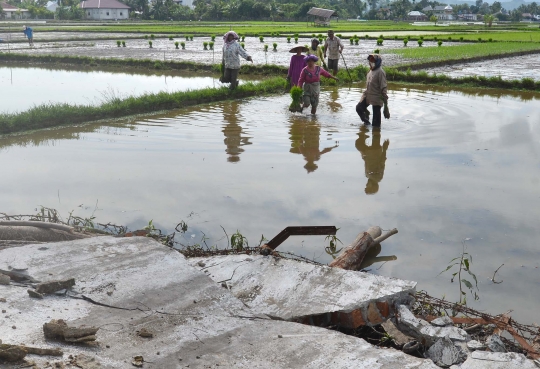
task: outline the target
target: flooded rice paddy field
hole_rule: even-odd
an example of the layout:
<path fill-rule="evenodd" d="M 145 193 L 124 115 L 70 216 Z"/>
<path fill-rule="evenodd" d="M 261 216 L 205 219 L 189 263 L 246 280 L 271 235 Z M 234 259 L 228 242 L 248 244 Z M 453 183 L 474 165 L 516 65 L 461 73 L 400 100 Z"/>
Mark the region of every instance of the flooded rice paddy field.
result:
<path fill-rule="evenodd" d="M 222 37 L 216 37 L 215 50 L 204 50 L 202 42 L 210 42 L 210 37 L 195 37 L 193 41 L 185 41 L 185 38 L 165 39 L 155 39 L 151 49 L 147 40 L 143 39 L 125 40 L 127 47 L 118 47 L 115 40 L 101 40 L 92 41 L 93 46 L 81 41 L 46 43 L 40 43 L 38 35 L 35 35 L 35 48 L 30 48 L 26 43 L 13 44 L 9 47 L 18 53 L 66 55 L 125 59 L 125 58 L 186 61 L 208 64 L 221 63 Z M 263 43 L 253 37 L 247 37 L 245 43 L 246 51 L 252 56 L 255 64 L 272 64 L 288 66 L 290 62 L 290 49 L 299 45 L 306 45 L 310 43 L 310 38 L 300 38 L 296 45 L 293 38 L 289 44 L 284 37 L 266 37 Z M 367 65 L 366 57 L 376 49 L 384 50 L 403 47 L 403 41 L 385 40 L 382 46 L 376 46 L 376 40 L 360 40 L 358 45 L 350 45 L 349 40 L 344 40 L 345 48 L 343 54 L 348 67 L 352 67 L 362 64 Z M 396 54 L 386 54 L 384 58 L 384 65 L 391 65 L 402 64 L 409 61 Z M 185 42 L 186 50 L 176 49 L 174 42 Z M 431 41 L 425 41 L 423 45 L 427 47 L 436 47 L 438 43 Z M 0 52 L 7 52 L 8 44 L 0 44 Z M 273 52 L 273 43 L 278 43 L 277 52 Z M 264 53 L 264 44 L 268 45 L 269 51 Z M 446 46 L 458 43 L 445 43 Z M 339 64 L 344 67 L 342 59 Z"/>
<path fill-rule="evenodd" d="M 68 40 L 77 39 L 82 39 L 86 40 L 91 39 L 98 39 L 116 37 L 120 39 L 138 37 L 144 37 L 139 33 L 123 33 L 101 32 L 41 32 L 34 27 L 34 42 L 52 40 L 60 40 L 64 39 Z M 22 31 L 22 26 L 12 27 L 10 32 L 7 28 L 0 31 L 0 39 L 5 43 L 9 41 L 15 41 L 17 42 L 27 40 Z"/>
<path fill-rule="evenodd" d="M 146 71 L 141 69 L 119 68 L 101 68 L 99 72 L 87 68 L 53 69 L 38 67 L 12 67 L 0 64 L 0 83 L 2 95 L 9 98 L 0 99 L 0 113 L 12 113 L 29 109 L 35 105 L 50 103 L 63 103 L 93 105 L 98 105 L 114 97 L 135 96 L 149 93 L 182 91 L 199 89 L 207 87 L 220 87 L 224 85 L 219 82 L 219 75 L 199 75 L 184 71 L 163 71 L 160 75 L 153 71 Z M 258 80 L 251 77 L 242 76 L 241 82 Z"/>
<path fill-rule="evenodd" d="M 431 73 L 444 74 L 453 77 L 477 76 L 492 77 L 499 77 L 510 80 L 514 79 L 531 78 L 540 82 L 540 54 L 528 55 L 475 62 L 452 65 L 426 69 L 427 72 Z"/>
<path fill-rule="evenodd" d="M 182 219 L 189 225 L 187 233 L 178 238 L 185 244 L 227 245 L 221 225 L 230 235 L 239 229 L 256 246 L 263 234 L 268 240 L 288 225 L 334 225 L 339 228 L 338 237 L 346 244 L 371 225 L 380 225 L 383 229 L 398 228 L 400 233 L 385 241 L 379 254 L 367 268 L 373 273 L 419 281 L 419 286 L 435 296 L 458 300 L 458 287 L 447 274 L 439 275 L 454 257 L 460 256 L 463 241 L 474 259 L 470 269 L 479 277 L 479 302 L 467 297 L 471 306 L 498 314 L 513 308 L 513 318 L 529 323 L 537 321 L 540 275 L 539 241 L 540 195 L 540 95 L 491 91 L 457 91 L 417 87 L 408 89 L 391 84 L 390 100 L 391 120 L 385 120 L 381 131 L 360 125 L 354 109 L 362 91 L 357 87 L 322 90 L 318 116 L 289 113 L 290 96 L 284 95 L 223 102 L 174 111 L 165 115 L 47 130 L 0 138 L 0 205 L 8 214 L 27 213 L 41 204 L 81 216 L 95 215 L 99 221 L 130 225 L 131 230 L 145 226 L 151 218 L 158 228 L 171 232 Z M 327 244 L 323 237 L 293 237 L 279 247 L 325 263 L 332 259 L 323 250 Z M 499 265 L 504 264 L 495 277 L 502 284 L 493 284 L 490 280 Z"/>

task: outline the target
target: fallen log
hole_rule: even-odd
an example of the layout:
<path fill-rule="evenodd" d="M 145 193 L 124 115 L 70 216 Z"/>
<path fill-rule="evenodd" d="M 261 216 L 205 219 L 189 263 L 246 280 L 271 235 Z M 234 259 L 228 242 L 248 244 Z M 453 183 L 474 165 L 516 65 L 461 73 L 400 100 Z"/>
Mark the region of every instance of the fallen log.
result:
<path fill-rule="evenodd" d="M 360 270 L 362 262 L 370 249 L 394 234 L 398 233 L 397 229 L 394 229 L 382 235 L 382 229 L 378 226 L 374 226 L 369 228 L 366 232 L 361 232 L 351 244 L 344 249 L 340 255 L 329 264 L 329 266 L 348 270 Z"/>

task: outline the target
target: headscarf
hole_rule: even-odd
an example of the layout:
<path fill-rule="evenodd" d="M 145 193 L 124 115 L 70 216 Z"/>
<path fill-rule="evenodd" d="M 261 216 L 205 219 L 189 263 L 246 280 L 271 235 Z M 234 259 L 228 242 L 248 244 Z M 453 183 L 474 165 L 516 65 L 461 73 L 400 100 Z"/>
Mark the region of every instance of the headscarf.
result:
<path fill-rule="evenodd" d="M 382 59 L 380 55 L 378 54 L 370 54 L 367 59 L 373 58 L 375 62 L 375 67 L 372 69 L 374 70 L 378 68 L 382 65 Z"/>
<path fill-rule="evenodd" d="M 237 33 L 231 30 L 232 31 L 229 31 L 223 36 L 224 44 L 228 46 L 232 45 L 232 44 L 238 40 L 239 40 L 239 37 Z M 229 35 L 233 35 L 233 39 L 232 41 L 228 41 L 228 37 Z"/>
<path fill-rule="evenodd" d="M 317 62 L 319 60 L 317 56 L 313 55 L 309 55 L 304 58 L 304 61 L 307 65 L 308 61 L 313 60 L 311 61 Z"/>
<path fill-rule="evenodd" d="M 319 39 L 315 38 L 314 38 L 312 39 L 311 40 L 312 44 L 314 42 L 316 42 L 318 46 L 320 43 Z"/>

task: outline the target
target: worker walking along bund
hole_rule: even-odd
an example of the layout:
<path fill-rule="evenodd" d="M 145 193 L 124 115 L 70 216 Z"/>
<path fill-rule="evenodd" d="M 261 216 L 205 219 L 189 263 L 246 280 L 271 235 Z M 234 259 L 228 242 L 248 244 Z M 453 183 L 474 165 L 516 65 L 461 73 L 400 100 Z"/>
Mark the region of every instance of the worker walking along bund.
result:
<path fill-rule="evenodd" d="M 344 46 L 340 39 L 334 35 L 334 31 L 329 29 L 328 33 L 328 37 L 326 40 L 324 47 L 324 58 L 328 57 L 328 63 L 327 63 L 329 70 L 332 70 L 333 76 L 337 75 L 338 71 L 339 58 L 344 48 Z"/>
<path fill-rule="evenodd" d="M 386 75 L 381 66 L 382 62 L 381 56 L 377 54 L 372 54 L 367 57 L 369 62 L 370 70 L 367 75 L 366 80 L 366 87 L 356 108 L 357 113 L 364 124 L 369 125 L 367 106 L 372 105 L 373 113 L 373 118 L 372 123 L 374 127 L 381 127 L 381 109 L 384 104 L 384 115 L 386 119 L 390 119 L 390 114 L 388 108 L 387 82 Z"/>
<path fill-rule="evenodd" d="M 224 42 L 223 49 L 223 59 L 222 64 L 224 69 L 222 77 L 219 78 L 222 83 L 230 83 L 230 89 L 235 89 L 239 83 L 237 79 L 240 67 L 240 56 L 248 61 L 254 62 L 252 59 L 238 42 L 239 36 L 233 31 L 228 31 L 223 37 Z"/>

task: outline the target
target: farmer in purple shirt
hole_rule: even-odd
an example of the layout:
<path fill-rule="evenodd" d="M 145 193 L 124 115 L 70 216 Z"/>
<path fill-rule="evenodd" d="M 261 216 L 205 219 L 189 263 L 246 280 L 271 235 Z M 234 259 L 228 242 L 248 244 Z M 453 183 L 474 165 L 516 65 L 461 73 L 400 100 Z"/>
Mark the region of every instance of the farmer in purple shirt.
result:
<path fill-rule="evenodd" d="M 302 52 L 306 52 L 309 50 L 303 46 L 298 46 L 291 49 L 289 53 L 296 53 L 291 58 L 290 62 L 290 66 L 288 72 L 287 79 L 290 83 L 291 87 L 298 86 L 298 82 L 300 77 L 301 72 L 306 65 Z"/>

